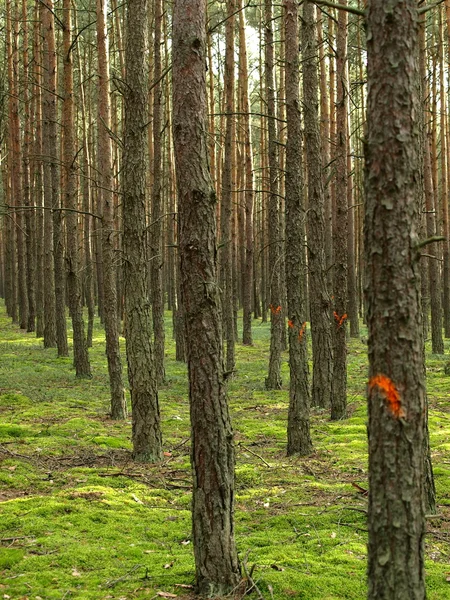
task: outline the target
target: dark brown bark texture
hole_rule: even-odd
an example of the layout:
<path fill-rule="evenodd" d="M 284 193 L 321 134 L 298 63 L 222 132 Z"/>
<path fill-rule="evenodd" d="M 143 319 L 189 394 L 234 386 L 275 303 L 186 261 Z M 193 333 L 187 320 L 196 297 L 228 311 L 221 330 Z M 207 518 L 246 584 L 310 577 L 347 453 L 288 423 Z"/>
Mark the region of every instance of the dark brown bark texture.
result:
<path fill-rule="evenodd" d="M 253 160 L 251 140 L 250 114 L 250 108 L 248 88 L 248 70 L 244 13 L 241 9 L 239 16 L 239 82 L 241 90 L 241 103 L 243 114 L 243 126 L 245 173 L 244 181 L 245 191 L 245 256 L 242 262 L 243 276 L 242 282 L 243 310 L 243 331 L 242 338 L 243 344 L 252 345 L 252 308 L 254 277 L 253 263 L 254 259 L 253 224 L 254 185 L 253 174 Z M 242 9 L 242 0 L 238 1 L 238 8 Z"/>
<path fill-rule="evenodd" d="M 126 25 L 126 84 L 124 88 L 125 112 L 122 192 L 123 196 L 123 224 L 124 228 L 123 243 L 127 358 L 132 407 L 132 425 L 133 459 L 143 462 L 154 462 L 161 459 L 162 445 L 157 385 L 151 337 L 151 318 L 148 294 L 148 281 L 145 209 L 146 205 L 145 185 L 146 181 L 146 128 L 142 125 L 146 122 L 148 97 L 146 88 L 147 16 L 147 0 L 128 0 Z"/>
<path fill-rule="evenodd" d="M 424 548 L 423 455 L 425 396 L 423 372 L 420 303 L 420 277 L 417 245 L 419 161 L 419 114 L 421 109 L 417 92 L 418 67 L 417 63 L 418 23 L 417 4 L 415 0 L 371 0 L 368 5 L 367 47 L 368 51 L 368 133 L 365 182 L 366 192 L 365 237 L 367 315 L 369 332 L 369 381 L 368 398 L 369 420 L 369 565 L 369 600 L 421 600 L 425 598 L 423 559 Z"/>
<path fill-rule="evenodd" d="M 63 218 L 61 209 L 60 176 L 60 159 L 58 141 L 57 72 L 57 65 L 54 10 L 53 0 L 47 0 L 44 11 L 45 19 L 44 46 L 46 50 L 47 62 L 44 66 L 44 76 L 45 95 L 47 107 L 47 144 L 44 150 L 44 155 L 49 164 L 49 204 L 53 210 L 52 216 L 53 222 L 53 247 L 56 341 L 58 356 L 68 356 L 67 328 L 65 311 L 66 305 L 66 283 L 64 259 Z"/>
<path fill-rule="evenodd" d="M 440 234 L 437 230 L 438 199 L 437 191 L 434 187 L 431 162 L 430 143 L 431 133 L 427 133 L 428 126 L 424 121 L 423 114 L 420 119 L 421 145 L 422 156 L 420 166 L 423 170 L 423 176 L 420 181 L 423 186 L 420 196 L 421 201 L 425 200 L 423 209 L 426 213 L 426 237 L 431 237 Z M 432 353 L 439 354 L 444 354 L 444 345 L 442 331 L 442 324 L 441 279 L 438 261 L 438 249 L 436 244 L 432 244 L 427 248 L 428 260 L 428 278 L 430 317 L 432 345 Z M 427 83 L 425 27 L 421 26 L 419 30 L 420 39 L 419 62 L 419 71 L 421 96 L 427 115 L 429 110 L 429 88 Z"/>
<path fill-rule="evenodd" d="M 323 407 L 331 407 L 333 360 L 333 343 L 330 319 L 331 309 L 330 297 L 327 287 L 325 247 L 325 200 L 323 180 L 322 157 L 318 105 L 317 47 L 314 17 L 315 9 L 313 3 L 305 2 L 303 6 L 302 46 L 304 130 L 308 178 L 308 205 L 307 222 L 308 244 L 309 298 L 313 361 L 312 405 Z"/>
<path fill-rule="evenodd" d="M 205 77 L 206 45 L 205 32 L 206 4 L 204 0 L 175 0 L 173 16 L 173 130 L 179 205 L 178 210 L 180 222 L 179 238 L 181 290 L 186 331 L 191 423 L 193 483 L 192 519 L 197 591 L 206 598 L 225 595 L 237 586 L 240 577 L 233 527 L 234 471 L 234 455 L 233 436 L 224 383 L 219 289 L 217 283 L 215 218 L 217 201 L 208 166 L 206 81 Z"/>
<path fill-rule="evenodd" d="M 26 0 L 23 0 L 22 5 L 23 37 L 22 43 L 23 57 L 23 89 L 22 93 L 24 102 L 24 125 L 23 148 L 22 158 L 23 162 L 22 168 L 23 178 L 23 204 L 30 208 L 25 213 L 25 228 L 26 262 L 27 271 L 26 276 L 26 287 L 28 298 L 28 309 L 27 332 L 34 332 L 36 312 L 35 307 L 36 258 L 36 246 L 35 213 L 32 209 L 33 205 L 32 201 L 30 179 L 30 159 L 32 139 L 31 138 L 31 120 L 30 83 L 28 79 L 29 75 L 29 56 L 28 52 L 29 48 L 28 26 L 27 21 L 28 16 Z"/>
<path fill-rule="evenodd" d="M 111 109 L 109 95 L 109 50 L 106 13 L 108 8 L 103 0 L 97 0 L 97 36 L 99 87 L 98 114 L 99 118 L 98 129 L 98 155 L 100 187 L 98 191 L 102 206 L 102 233 L 104 288 L 104 312 L 106 347 L 110 388 L 111 404 L 111 418 L 116 419 L 124 419 L 127 415 L 127 409 L 124 390 L 119 340 L 119 330 L 117 302 L 115 256 L 114 211 L 112 157 L 111 141 L 108 130 L 111 126 Z"/>
<path fill-rule="evenodd" d="M 269 259 L 269 277 L 271 324 L 270 353 L 268 375 L 265 382 L 267 389 L 281 389 L 282 384 L 281 375 L 281 362 L 283 319 L 280 270 L 282 266 L 281 260 L 280 227 L 278 184 L 279 172 L 275 118 L 274 46 L 273 33 L 273 13 L 271 0 L 265 0 L 264 16 L 265 68 L 265 81 L 267 108 L 268 152 L 269 166 L 268 170 L 269 178 L 268 225 Z"/>
<path fill-rule="evenodd" d="M 153 79 L 157 82 L 153 90 L 153 179 L 151 215 L 152 225 L 150 231 L 150 270 L 152 310 L 154 342 L 155 367 L 158 384 L 162 384 L 165 379 L 164 357 L 165 339 L 164 316 L 164 296 L 162 284 L 163 253 L 162 248 L 162 221 L 161 217 L 162 211 L 162 127 L 161 123 L 162 109 L 162 86 L 159 80 L 161 76 L 161 44 L 162 22 L 162 7 L 161 0 L 155 0 L 154 5 L 154 66 Z"/>
<path fill-rule="evenodd" d="M 50 150 L 49 140 L 51 115 L 51 104 L 49 54 L 49 45 L 47 40 L 52 31 L 52 24 L 49 10 L 44 4 L 40 4 L 40 18 L 42 26 L 43 44 L 42 56 L 43 60 L 42 77 L 43 88 L 42 97 L 42 155 L 45 157 L 43 163 L 44 205 L 44 246 L 43 250 L 44 272 L 44 348 L 56 347 L 55 283 L 53 253 L 53 222 L 51 210 L 52 208 Z"/>
<path fill-rule="evenodd" d="M 286 0 L 284 4 L 285 39 L 286 110 L 287 128 L 286 152 L 285 207 L 285 261 L 287 304 L 287 312 L 289 327 L 289 359 L 290 375 L 287 454 L 308 455 L 312 449 L 309 419 L 310 404 L 306 325 L 306 279 L 304 258 L 305 220 L 305 212 L 303 204 L 303 180 L 300 105 L 299 93 L 298 12 L 296 0 Z"/>
<path fill-rule="evenodd" d="M 66 219 L 66 255 L 68 299 L 72 321 L 74 362 L 77 377 L 91 377 L 91 371 L 84 326 L 82 303 L 82 294 L 80 277 L 78 241 L 78 219 L 76 211 L 78 207 L 78 200 L 74 134 L 75 128 L 73 92 L 73 80 L 71 7 L 70 0 L 63 0 L 64 20 L 63 40 L 64 60 L 63 68 L 64 84 L 64 99 L 62 111 L 62 116 L 64 133 L 63 138 L 64 168 L 65 172 L 64 185 L 64 207 L 68 209 Z"/>
<path fill-rule="evenodd" d="M 232 201 L 233 185 L 233 154 L 235 150 L 233 142 L 234 134 L 234 91 L 235 87 L 234 66 L 234 15 L 235 9 L 234 0 L 227 0 L 226 44 L 224 81 L 226 122 L 225 128 L 224 159 L 222 174 L 220 217 L 222 248 L 220 252 L 220 284 L 223 290 L 222 299 L 223 328 L 224 338 L 226 342 L 226 365 L 227 371 L 233 371 L 235 367 L 235 339 L 233 309 L 233 226 L 232 221 L 233 205 Z"/>
<path fill-rule="evenodd" d="M 334 259 L 333 279 L 334 287 L 334 321 L 333 325 L 334 337 L 334 351 L 333 380 L 331 404 L 331 420 L 345 419 L 347 401 L 346 397 L 347 389 L 347 350 L 346 335 L 348 315 L 348 203 L 347 199 L 348 185 L 347 154 L 347 104 L 348 88 L 346 63 L 347 59 L 347 13 L 344 9 L 338 13 L 338 26 L 336 38 L 336 77 L 337 81 L 336 108 L 336 147 L 335 151 L 336 179 L 335 219 L 333 233 Z M 347 0 L 343 0 L 342 4 L 347 6 Z"/>

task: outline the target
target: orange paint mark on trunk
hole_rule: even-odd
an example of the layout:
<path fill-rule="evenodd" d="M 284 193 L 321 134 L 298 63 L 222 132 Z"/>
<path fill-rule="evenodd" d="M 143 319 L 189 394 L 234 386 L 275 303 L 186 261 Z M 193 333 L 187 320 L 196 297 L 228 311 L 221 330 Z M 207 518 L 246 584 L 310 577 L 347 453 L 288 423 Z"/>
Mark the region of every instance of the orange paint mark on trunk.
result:
<path fill-rule="evenodd" d="M 335 310 L 333 314 L 338 327 L 338 329 L 342 326 L 347 318 L 347 314 L 345 312 L 341 317 Z"/>
<path fill-rule="evenodd" d="M 384 394 L 390 410 L 395 417 L 399 418 L 407 416 L 401 405 L 400 394 L 396 386 L 392 380 L 384 375 L 380 374 L 371 378 L 369 382 L 369 390 L 371 390 L 375 387 L 378 387 Z"/>
<path fill-rule="evenodd" d="M 306 320 L 302 325 L 301 329 L 300 329 L 298 337 L 299 341 L 301 341 L 305 332 L 306 328 Z"/>

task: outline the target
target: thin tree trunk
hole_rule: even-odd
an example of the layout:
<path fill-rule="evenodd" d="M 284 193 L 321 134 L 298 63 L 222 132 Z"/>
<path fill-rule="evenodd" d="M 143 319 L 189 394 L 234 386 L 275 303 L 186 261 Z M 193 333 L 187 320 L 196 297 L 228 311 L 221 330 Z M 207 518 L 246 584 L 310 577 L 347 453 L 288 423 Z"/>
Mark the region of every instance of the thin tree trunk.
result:
<path fill-rule="evenodd" d="M 22 92 L 24 103 L 24 127 L 22 164 L 23 180 L 23 203 L 28 209 L 24 213 L 25 221 L 26 271 L 26 288 L 28 299 L 28 309 L 27 332 L 35 332 L 36 309 L 35 298 L 36 268 L 36 218 L 31 191 L 30 174 L 30 157 L 32 144 L 31 133 L 31 108 L 29 74 L 29 51 L 28 18 L 27 1 L 22 0 L 22 20 L 23 36 L 22 40 L 23 58 L 22 70 L 23 76 L 23 81 Z"/>
<path fill-rule="evenodd" d="M 86 341 L 88 348 L 92 347 L 95 310 L 94 300 L 93 277 L 92 250 L 91 238 L 92 226 L 92 218 L 89 214 L 85 214 L 83 221 L 84 276 L 84 297 L 87 308 L 88 316 L 87 336 Z M 83 160 L 83 165 L 84 171 L 82 177 L 83 212 L 88 213 L 92 212 L 91 175 L 92 174 L 89 144 L 88 125 L 88 109 L 86 101 L 86 90 L 84 81 L 80 85 L 82 130 Z M 82 63 L 79 48 L 78 53 L 79 72 L 83 74 L 83 80 L 87 80 L 87 73 L 88 65 L 86 52 Z"/>
<path fill-rule="evenodd" d="M 44 153 L 49 164 L 49 181 L 50 205 L 53 210 L 53 246 L 55 305 L 56 341 L 59 356 L 68 356 L 67 329 L 65 312 L 66 302 L 66 281 L 64 263 L 63 216 L 61 209 L 61 198 L 60 189 L 61 183 L 59 161 L 57 127 L 58 121 L 57 98 L 57 61 L 55 35 L 54 5 L 52 0 L 46 0 L 46 7 L 44 11 L 45 29 L 44 43 L 46 47 L 46 55 L 47 61 L 44 67 L 45 78 L 44 82 L 48 116 L 48 145 Z"/>
<path fill-rule="evenodd" d="M 348 184 L 347 157 L 347 106 L 348 84 L 346 76 L 347 48 L 347 14 L 346 10 L 340 10 L 338 17 L 338 26 L 336 44 L 337 49 L 336 54 L 337 97 L 336 108 L 336 193 L 334 230 L 333 234 L 334 250 L 334 345 L 333 385 L 331 404 L 331 420 L 337 420 L 345 417 L 347 401 L 347 352 L 346 335 L 348 311 L 347 307 L 348 301 L 347 295 L 348 263 L 347 241 L 348 235 L 348 212 L 347 189 Z M 347 0 L 343 0 L 342 5 L 347 6 Z"/>
<path fill-rule="evenodd" d="M 444 346 L 442 332 L 442 312 L 440 278 L 439 268 L 437 260 L 438 256 L 434 245 L 427 248 L 428 260 L 428 279 L 431 315 L 432 352 L 438 354 L 444 354 Z M 436 218 L 437 196 L 433 181 L 430 151 L 429 129 L 426 122 L 423 128 L 423 138 L 421 146 L 423 150 L 423 179 L 426 215 L 426 232 L 428 238 L 436 235 Z M 424 27 L 420 27 L 420 45 L 419 68 L 421 86 L 423 91 L 422 96 L 425 107 L 429 106 L 428 99 L 429 89 L 427 84 L 425 32 Z"/>
<path fill-rule="evenodd" d="M 347 183 L 347 198 L 348 232 L 347 245 L 348 267 L 348 314 L 350 337 L 359 337 L 359 328 L 358 299 L 356 283 L 356 255 L 355 232 L 355 220 L 356 202 L 354 196 L 354 179 L 352 159 L 351 136 L 350 137 L 351 127 L 350 113 L 348 110 L 347 121 L 347 172 L 348 176 Z M 351 85 L 349 77 L 348 64 L 346 70 L 346 80 L 350 90 Z"/>
<path fill-rule="evenodd" d="M 324 206 L 323 210 L 324 216 L 324 237 L 323 242 L 324 248 L 327 279 L 327 288 L 331 290 L 332 286 L 333 247 L 332 246 L 332 210 L 330 188 L 328 181 L 330 168 L 327 167 L 330 161 L 330 105 L 329 90 L 327 78 L 327 62 L 325 59 L 325 43 L 323 37 L 323 22 L 324 16 L 320 15 L 317 19 L 317 37 L 316 46 L 318 46 L 319 54 L 320 80 L 319 78 L 320 94 L 320 125 L 322 156 L 323 172 L 323 182 Z M 315 406 L 316 400 L 313 389 L 312 401 Z M 327 403 L 331 405 L 331 397 Z M 328 310 L 330 313 L 330 306 Z"/>
<path fill-rule="evenodd" d="M 31 168 L 31 185 L 32 203 L 36 206 L 35 229 L 35 279 L 36 338 L 44 337 L 44 224 L 43 195 L 42 136 L 42 100 L 41 96 L 42 82 L 42 56 L 40 40 L 41 36 L 41 27 L 39 17 L 39 7 L 36 3 L 34 11 L 33 41 L 34 73 L 34 80 L 32 101 L 34 121 L 35 125 L 32 146 L 33 158 L 30 162 Z"/>
<path fill-rule="evenodd" d="M 104 310 L 106 349 L 110 387 L 111 405 L 111 418 L 116 419 L 124 419 L 127 415 L 127 409 L 125 397 L 122 370 L 122 362 L 120 354 L 117 302 L 115 256 L 114 207 L 113 190 L 114 186 L 112 166 L 112 146 L 109 131 L 111 127 L 111 109 L 109 89 L 109 54 L 107 24 L 107 3 L 103 0 L 97 0 L 97 39 L 99 83 L 98 122 L 98 160 L 100 183 L 99 197 L 101 201 L 102 211 L 102 236 L 104 287 Z"/>
<path fill-rule="evenodd" d="M 154 351 L 157 382 L 161 385 L 165 379 L 164 357 L 165 341 L 164 310 L 164 295 L 162 285 L 162 270 L 164 262 L 162 240 L 162 173 L 161 169 L 162 151 L 162 126 L 161 122 L 162 110 L 162 85 L 160 81 L 162 69 L 161 56 L 162 10 L 162 0 L 154 0 L 154 46 L 153 59 L 154 63 L 153 76 L 155 83 L 153 90 L 153 181 L 151 207 L 150 248 L 150 276 L 154 342 Z"/>
<path fill-rule="evenodd" d="M 240 10 L 239 15 L 239 83 L 241 90 L 241 109 L 244 114 L 242 119 L 243 133 L 243 148 L 245 167 L 245 173 L 243 179 L 244 191 L 245 231 L 245 251 L 244 262 L 242 266 L 243 274 L 243 288 L 242 292 L 243 302 L 243 344 L 252 345 L 252 296 L 254 281 L 253 265 L 254 257 L 253 234 L 253 206 L 254 202 L 253 157 L 251 140 L 250 107 L 248 89 L 248 70 L 244 11 Z M 242 0 L 239 0 L 238 8 L 242 9 Z"/>
<path fill-rule="evenodd" d="M 66 228 L 67 242 L 66 249 L 67 281 L 70 311 L 72 320 L 73 338 L 74 365 L 77 377 L 91 377 L 91 369 L 85 335 L 82 305 L 82 291 L 80 277 L 80 266 L 78 246 L 78 218 L 77 214 L 78 200 L 74 129 L 75 125 L 74 114 L 73 88 L 72 37 L 71 0 L 63 0 L 63 16 L 64 20 L 63 39 L 63 47 L 64 59 L 63 63 L 64 89 L 64 99 L 62 113 L 63 132 L 64 178 L 64 207 L 68 209 L 66 217 Z"/>
<path fill-rule="evenodd" d="M 222 173 L 220 216 L 221 233 L 220 268 L 220 283 L 223 290 L 222 305 L 224 337 L 226 342 L 226 370 L 233 373 L 235 366 L 235 336 L 233 318 L 233 258 L 232 217 L 233 205 L 232 201 L 233 185 L 234 122 L 234 91 L 235 87 L 234 66 L 234 21 L 235 5 L 234 0 L 227 0 L 226 42 L 225 61 L 225 101 L 226 123 L 224 151 L 224 161 Z"/>
<path fill-rule="evenodd" d="M 11 206 L 23 204 L 22 165 L 22 150 L 21 145 L 19 105 L 19 27 L 20 14 L 19 0 L 15 1 L 14 8 L 9 8 L 12 14 L 8 15 L 10 19 L 8 30 L 8 43 L 9 91 L 9 125 L 10 151 L 8 155 L 11 180 Z M 26 330 L 28 323 L 28 304 L 25 235 L 25 222 L 23 210 L 13 211 L 12 218 L 16 228 L 17 268 L 17 291 L 19 314 L 19 327 Z"/>
<path fill-rule="evenodd" d="M 265 0 L 264 18 L 265 37 L 265 80 L 267 108 L 268 141 L 269 163 L 269 184 L 270 188 L 268 214 L 269 273 L 271 324 L 270 352 L 268 376 L 265 383 L 267 389 L 281 389 L 282 384 L 281 377 L 281 365 L 282 331 L 283 327 L 280 272 L 281 262 L 279 204 L 278 183 L 278 158 L 275 119 L 274 47 L 273 38 L 273 13 L 271 0 Z"/>
<path fill-rule="evenodd" d="M 53 205 L 50 138 L 52 93 L 50 89 L 50 53 L 48 38 L 53 35 L 53 24 L 51 18 L 51 13 L 43 2 L 40 6 L 40 17 L 43 30 L 43 88 L 42 97 L 43 137 L 42 141 L 44 205 L 44 313 L 44 348 L 57 347 L 56 331 L 55 282 L 53 252 L 53 226 L 52 211 Z"/>
<path fill-rule="evenodd" d="M 130 0 L 127 7 L 126 28 L 126 76 L 124 89 L 125 115 L 123 138 L 122 194 L 123 202 L 123 244 L 127 358 L 132 407 L 132 425 L 133 459 L 142 462 L 154 462 L 161 460 L 162 444 L 156 375 L 151 337 L 151 318 L 148 294 L 148 281 L 145 208 L 146 204 L 146 178 L 145 174 L 146 158 L 146 131 L 144 126 L 147 116 L 147 67 L 146 63 L 147 49 L 147 0 Z"/>
<path fill-rule="evenodd" d="M 327 288 L 326 265 L 325 195 L 324 191 L 321 144 L 318 114 L 317 43 L 314 20 L 315 9 L 312 3 L 305 2 L 303 9 L 302 47 L 303 85 L 303 98 L 305 129 L 305 144 L 308 172 L 308 209 L 307 218 L 308 240 L 309 298 L 313 361 L 312 400 L 313 406 L 331 407 L 333 361 L 333 343 L 330 319 L 331 307 L 329 292 Z"/>

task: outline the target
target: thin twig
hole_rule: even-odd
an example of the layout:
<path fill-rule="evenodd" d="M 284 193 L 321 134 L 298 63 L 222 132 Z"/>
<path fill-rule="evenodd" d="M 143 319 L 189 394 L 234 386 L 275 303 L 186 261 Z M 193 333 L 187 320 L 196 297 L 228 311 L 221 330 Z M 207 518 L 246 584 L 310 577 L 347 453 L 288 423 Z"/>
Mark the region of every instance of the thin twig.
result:
<path fill-rule="evenodd" d="M 109 581 L 102 587 L 106 588 L 110 588 L 114 586 L 118 583 L 125 580 L 133 573 L 141 568 L 145 568 L 144 565 L 140 564 L 136 565 L 124 575 L 114 580 Z"/>
<path fill-rule="evenodd" d="M 239 446 L 245 450 L 249 452 L 253 455 L 260 459 L 267 467 L 271 468 L 271 466 L 263 457 L 256 453 L 246 446 L 245 446 L 241 443 L 239 443 Z"/>

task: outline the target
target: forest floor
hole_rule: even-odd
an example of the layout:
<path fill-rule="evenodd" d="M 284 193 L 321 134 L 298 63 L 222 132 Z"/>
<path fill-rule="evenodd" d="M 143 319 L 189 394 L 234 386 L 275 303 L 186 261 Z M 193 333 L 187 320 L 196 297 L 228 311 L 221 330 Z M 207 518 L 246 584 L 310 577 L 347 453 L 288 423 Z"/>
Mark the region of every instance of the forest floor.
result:
<path fill-rule="evenodd" d="M 97 322 L 91 356 L 94 376 L 91 380 L 76 380 L 70 358 L 56 359 L 54 349 L 44 349 L 41 341 L 12 325 L 0 306 L 0 598 L 30 600 L 187 598 L 192 588 L 194 568 L 190 516 L 189 415 L 186 366 L 176 362 L 169 315 L 167 319 L 167 382 L 159 392 L 165 451 L 163 464 L 146 466 L 134 464 L 130 457 L 130 421 L 118 422 L 108 418 L 108 381 L 103 334 Z M 268 360 L 269 325 L 254 321 L 254 347 L 237 346 L 237 375 L 229 385 L 229 400 L 236 441 L 236 540 L 242 562 L 260 590 L 249 597 L 267 600 L 324 600 L 343 599 L 360 600 L 366 596 L 366 560 L 367 458 L 365 390 L 367 378 L 367 352 L 363 340 L 349 339 L 348 419 L 331 423 L 327 413 L 314 408 L 312 416 L 313 455 L 307 458 L 286 458 L 286 422 L 288 399 L 288 354 L 283 355 L 283 391 L 265 391 L 264 382 Z M 450 600 L 450 377 L 444 374 L 450 343 L 446 340 L 446 356 L 427 355 L 427 383 L 429 395 L 431 443 L 438 500 L 438 517 L 429 520 L 425 545 L 428 600 Z"/>

